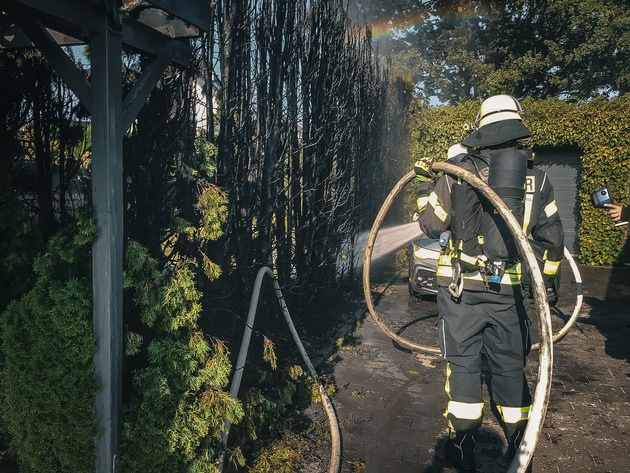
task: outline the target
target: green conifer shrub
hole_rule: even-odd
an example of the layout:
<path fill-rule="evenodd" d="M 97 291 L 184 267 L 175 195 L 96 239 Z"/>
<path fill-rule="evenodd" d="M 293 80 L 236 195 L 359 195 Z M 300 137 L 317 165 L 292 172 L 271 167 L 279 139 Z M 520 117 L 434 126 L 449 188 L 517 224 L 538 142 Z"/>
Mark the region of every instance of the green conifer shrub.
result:
<path fill-rule="evenodd" d="M 168 263 L 163 268 L 139 243 L 129 242 L 126 250 L 125 296 L 132 299 L 138 311 L 140 320 L 127 334 L 125 352 L 136 368 L 132 375 L 133 388 L 125 409 L 123 424 L 123 458 L 121 469 L 124 473 L 165 472 L 208 473 L 218 471 L 215 463 L 222 448 L 221 436 L 225 429 L 224 418 L 233 423 L 238 423 L 244 414 L 240 402 L 231 398 L 225 388 L 229 381 L 231 366 L 228 350 L 222 342 L 203 333 L 198 325 L 202 312 L 202 295 L 197 286 L 200 274 L 214 280 L 221 272 L 202 252 L 201 264 L 191 258 L 172 254 Z M 183 224 L 182 236 L 202 243 L 221 236 L 220 224 L 225 218 L 225 195 L 215 186 L 209 185 L 199 196 L 198 209 L 202 215 L 200 228 Z"/>
<path fill-rule="evenodd" d="M 92 330 L 91 246 L 97 228 L 90 219 L 84 217 L 60 232 L 49 241 L 45 253 L 37 258 L 34 265 L 37 281 L 31 290 L 8 306 L 2 317 L 2 346 L 5 359 L 1 374 L 2 416 L 12 437 L 10 447 L 25 471 L 37 473 L 92 473 L 95 467 L 94 436 L 95 418 L 93 400 L 97 387 L 94 379 L 93 354 L 95 346 Z"/>

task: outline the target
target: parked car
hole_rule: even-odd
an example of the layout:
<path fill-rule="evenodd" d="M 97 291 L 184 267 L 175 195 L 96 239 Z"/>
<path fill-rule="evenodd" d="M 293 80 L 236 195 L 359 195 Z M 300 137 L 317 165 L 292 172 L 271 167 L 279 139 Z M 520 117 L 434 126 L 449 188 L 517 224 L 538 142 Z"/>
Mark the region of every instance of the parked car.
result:
<path fill-rule="evenodd" d="M 409 295 L 418 296 L 436 295 L 437 291 L 436 270 L 437 272 L 437 262 L 441 249 L 438 239 L 432 239 L 425 236 L 422 236 L 411 241 L 410 246 L 409 269 Z"/>

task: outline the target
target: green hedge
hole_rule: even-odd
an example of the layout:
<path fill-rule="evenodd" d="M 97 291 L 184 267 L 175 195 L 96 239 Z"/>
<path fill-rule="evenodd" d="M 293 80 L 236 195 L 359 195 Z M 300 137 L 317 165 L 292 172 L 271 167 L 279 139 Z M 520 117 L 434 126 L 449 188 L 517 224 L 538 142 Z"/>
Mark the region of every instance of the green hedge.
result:
<path fill-rule="evenodd" d="M 579 190 L 580 208 L 578 237 L 580 249 L 579 260 L 585 264 L 603 266 L 619 264 L 622 259 L 625 240 L 625 227 L 614 227 L 610 219 L 602 210 L 593 208 L 590 202 L 590 193 L 606 183 L 614 196 L 625 196 L 617 201 L 628 203 L 630 169 L 630 96 L 626 95 L 609 100 L 598 99 L 588 102 L 571 104 L 558 100 L 535 100 L 525 99 L 522 103 L 527 115 L 524 121 L 534 133 L 527 146 L 536 147 L 548 146 L 578 148 L 582 154 L 582 172 Z M 458 106 L 431 107 L 419 104 L 414 106 L 412 132 L 418 139 L 412 143 L 410 166 L 420 157 L 431 156 L 444 161 L 449 146 L 460 141 L 469 133 L 464 126 L 473 122 L 480 104 L 474 102 L 467 102 Z"/>

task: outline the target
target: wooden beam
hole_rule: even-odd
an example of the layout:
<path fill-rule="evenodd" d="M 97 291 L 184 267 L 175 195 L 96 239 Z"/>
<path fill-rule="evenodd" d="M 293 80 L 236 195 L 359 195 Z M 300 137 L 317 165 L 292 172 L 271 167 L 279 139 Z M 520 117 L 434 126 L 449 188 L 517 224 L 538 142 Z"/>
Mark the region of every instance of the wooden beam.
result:
<path fill-rule="evenodd" d="M 170 49 L 172 56 L 172 61 L 181 66 L 188 67 L 190 56 L 190 48 L 188 44 L 176 39 L 171 39 L 151 28 L 127 17 L 123 17 L 122 27 L 124 42 L 131 47 L 150 54 L 157 57 L 166 49 Z"/>
<path fill-rule="evenodd" d="M 90 85 L 87 79 L 70 58 L 61 48 L 54 39 L 37 19 L 29 18 L 21 18 L 18 20 L 21 27 L 27 34 L 37 48 L 41 51 L 52 66 L 77 97 L 85 108 L 91 113 L 92 105 L 92 99 Z"/>
<path fill-rule="evenodd" d="M 0 49 L 13 49 L 30 48 L 34 47 L 33 43 L 19 25 L 14 21 L 5 16 L 0 18 Z M 46 28 L 48 34 L 53 38 L 55 42 L 61 46 L 73 46 L 85 44 L 85 41 L 76 38 L 56 31 L 52 29 Z"/>
<path fill-rule="evenodd" d="M 122 128 L 124 131 L 128 130 L 146 101 L 157 82 L 170 62 L 171 58 L 170 51 L 166 50 L 160 55 L 155 57 L 142 73 L 140 78 L 136 82 L 125 98 L 123 104 L 123 123 Z"/>
<path fill-rule="evenodd" d="M 146 8 L 141 11 L 137 17 L 139 22 L 159 31 L 166 36 L 171 38 L 192 37 L 199 37 L 199 29 L 186 23 L 181 19 L 172 17 L 166 12 L 160 9 L 154 8 Z"/>
<path fill-rule="evenodd" d="M 39 18 L 44 25 L 53 27 L 53 29 L 70 34 L 74 34 L 83 39 L 87 40 L 91 34 L 97 32 L 99 27 L 97 19 L 100 17 L 100 11 L 87 1 L 59 0 L 3 0 L 3 10 L 11 14 L 15 12 L 25 12 Z"/>
<path fill-rule="evenodd" d="M 186 22 L 195 26 L 204 32 L 208 32 L 210 28 L 211 14 L 210 4 L 211 0 L 148 0 L 148 2 L 172 15 L 181 19 Z"/>

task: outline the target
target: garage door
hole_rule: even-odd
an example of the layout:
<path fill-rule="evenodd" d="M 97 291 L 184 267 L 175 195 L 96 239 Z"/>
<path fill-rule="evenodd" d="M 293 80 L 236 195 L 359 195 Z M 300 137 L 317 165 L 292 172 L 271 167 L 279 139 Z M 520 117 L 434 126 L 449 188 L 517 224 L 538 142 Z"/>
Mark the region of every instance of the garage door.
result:
<path fill-rule="evenodd" d="M 577 255 L 579 249 L 577 235 L 579 224 L 579 207 L 578 192 L 581 169 L 581 155 L 579 150 L 562 150 L 546 148 L 535 150 L 535 166 L 547 173 L 550 181 L 553 185 L 555 196 L 565 233 L 565 246 L 573 256 Z"/>

